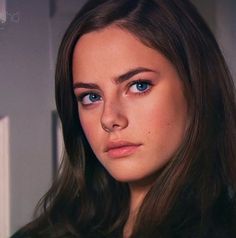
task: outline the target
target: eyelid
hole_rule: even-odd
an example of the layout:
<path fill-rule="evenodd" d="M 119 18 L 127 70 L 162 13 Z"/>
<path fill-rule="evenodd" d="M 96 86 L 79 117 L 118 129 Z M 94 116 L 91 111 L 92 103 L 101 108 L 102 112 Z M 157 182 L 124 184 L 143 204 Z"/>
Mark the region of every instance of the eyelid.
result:
<path fill-rule="evenodd" d="M 83 92 L 81 93 L 75 93 L 75 94 L 77 101 L 81 102 L 84 97 L 88 94 L 92 92 Z"/>
<path fill-rule="evenodd" d="M 149 85 L 149 88 L 147 90 L 143 91 L 141 91 L 133 94 L 141 94 L 147 92 L 151 89 L 154 84 L 152 80 L 148 79 L 137 79 L 139 80 L 134 80 L 130 82 L 129 82 L 127 86 L 128 86 L 127 93 L 133 85 L 140 83 L 145 83 Z"/>
<path fill-rule="evenodd" d="M 92 89 L 87 90 L 89 89 L 82 90 L 84 89 L 80 90 L 83 92 L 76 92 L 75 90 L 75 95 L 78 100 L 89 94 L 96 94 L 100 95 L 99 92 L 95 91 L 97 90 L 90 90 Z"/>
<path fill-rule="evenodd" d="M 83 101 L 84 97 L 88 96 L 90 94 L 94 94 L 100 97 L 101 98 L 102 98 L 100 94 L 98 92 L 94 91 L 84 91 L 86 92 L 78 93 L 78 95 L 76 95 L 77 101 L 79 102 L 84 106 L 88 106 L 93 104 L 96 102 L 92 102 L 88 104 L 84 104 Z"/>
<path fill-rule="evenodd" d="M 152 80 L 146 79 L 136 79 L 138 80 L 134 80 L 128 83 L 128 86 L 131 86 L 138 83 L 146 83 L 152 85 L 153 85 Z"/>

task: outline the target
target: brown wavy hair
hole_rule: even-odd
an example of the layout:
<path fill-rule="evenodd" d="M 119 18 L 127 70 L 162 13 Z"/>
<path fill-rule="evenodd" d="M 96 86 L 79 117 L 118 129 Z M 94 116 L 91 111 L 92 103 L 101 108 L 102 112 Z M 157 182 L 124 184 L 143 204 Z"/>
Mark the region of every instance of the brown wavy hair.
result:
<path fill-rule="evenodd" d="M 41 201 L 37 209 L 42 211 L 33 222 L 23 229 L 31 237 L 46 237 L 115 238 L 122 237 L 123 229 L 129 214 L 129 201 L 130 197 L 128 185 L 114 180 L 98 161 L 86 139 L 79 121 L 76 98 L 73 92 L 72 77 L 72 57 L 75 45 L 82 35 L 114 25 L 128 31 L 134 35 L 144 44 L 162 53 L 176 68 L 183 82 L 188 103 L 190 121 L 188 130 L 183 143 L 176 154 L 161 171 L 154 184 L 146 196 L 140 208 L 134 227 L 131 238 L 172 237 L 236 237 L 235 208 L 236 174 L 236 115 L 235 92 L 234 84 L 227 67 L 225 61 L 213 35 L 193 5 L 188 0 L 91 0 L 86 3 L 76 16 L 66 31 L 59 50 L 56 71 L 56 101 L 58 113 L 62 123 L 65 151 L 62 164 L 57 177 L 51 188 Z"/>

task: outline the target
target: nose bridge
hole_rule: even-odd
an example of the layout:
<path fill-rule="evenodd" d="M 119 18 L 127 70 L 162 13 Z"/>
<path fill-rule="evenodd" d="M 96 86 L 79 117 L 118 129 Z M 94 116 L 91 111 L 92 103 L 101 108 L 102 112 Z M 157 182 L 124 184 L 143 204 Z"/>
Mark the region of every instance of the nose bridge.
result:
<path fill-rule="evenodd" d="M 107 131 L 111 131 L 125 128 L 128 124 L 128 120 L 127 115 L 126 115 L 124 106 L 121 101 L 120 98 L 113 95 L 108 97 L 104 100 L 103 109 L 101 117 L 101 124 L 103 129 Z"/>

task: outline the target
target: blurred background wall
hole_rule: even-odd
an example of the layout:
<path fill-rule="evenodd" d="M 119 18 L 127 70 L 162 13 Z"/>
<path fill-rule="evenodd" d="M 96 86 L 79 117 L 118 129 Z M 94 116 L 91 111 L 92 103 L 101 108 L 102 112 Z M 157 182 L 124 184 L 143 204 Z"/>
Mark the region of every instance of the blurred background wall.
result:
<path fill-rule="evenodd" d="M 19 1 L 15 0 L 7 0 L 7 19 L 6 23 L 0 23 L 0 117 L 8 116 L 9 120 L 9 140 L 10 150 L 9 154 L 10 164 L 10 229 L 9 233 L 13 232 L 31 219 L 35 205 L 39 199 L 47 190 L 51 183 L 53 175 L 53 166 L 55 163 L 55 152 L 53 126 L 53 111 L 55 111 L 54 94 L 54 72 L 56 55 L 60 40 L 65 29 L 77 11 L 86 0 L 23 0 Z M 234 78 L 236 78 L 236 47 L 234 42 L 236 42 L 236 0 L 192 0 L 209 24 L 212 30 L 216 36 L 227 60 Z"/>

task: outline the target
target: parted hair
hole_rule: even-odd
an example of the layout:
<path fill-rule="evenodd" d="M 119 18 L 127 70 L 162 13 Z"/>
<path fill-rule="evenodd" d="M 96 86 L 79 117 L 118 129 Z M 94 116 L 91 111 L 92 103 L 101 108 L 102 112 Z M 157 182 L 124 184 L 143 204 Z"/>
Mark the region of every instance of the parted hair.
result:
<path fill-rule="evenodd" d="M 77 101 L 73 92 L 72 75 L 72 57 L 75 46 L 81 36 L 87 33 L 103 29 L 111 25 L 115 25 L 132 34 L 147 46 L 163 54 L 175 67 L 184 85 L 184 89 L 188 105 L 189 125 L 184 140 L 177 152 L 161 170 L 149 192 L 144 199 L 137 216 L 131 238 L 174 237 L 183 238 L 236 237 L 235 204 L 236 178 L 236 111 L 234 83 L 218 45 L 213 35 L 206 24 L 193 5 L 188 0 L 90 0 L 82 8 L 69 26 L 63 38 L 58 55 L 55 82 L 56 104 L 62 126 L 65 149 L 61 166 L 57 176 L 51 188 L 38 204 L 36 219 L 19 232 L 29 237 L 121 238 L 124 226 L 128 218 L 130 197 L 128 185 L 115 180 L 103 167 L 98 161 L 85 137 L 79 119 Z"/>

